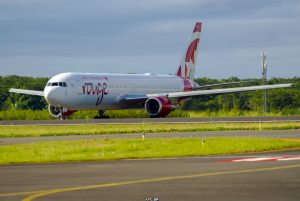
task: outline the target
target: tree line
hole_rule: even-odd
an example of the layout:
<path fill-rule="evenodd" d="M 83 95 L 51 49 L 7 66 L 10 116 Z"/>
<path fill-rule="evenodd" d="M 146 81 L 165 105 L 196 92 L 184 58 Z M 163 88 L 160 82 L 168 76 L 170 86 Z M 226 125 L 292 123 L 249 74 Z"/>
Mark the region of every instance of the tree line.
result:
<path fill-rule="evenodd" d="M 252 92 L 246 92 L 240 93 L 198 97 L 192 98 L 184 102 L 179 108 L 183 110 L 199 111 L 208 113 L 212 112 L 219 113 L 226 115 L 226 113 L 234 111 L 238 114 L 254 111 L 258 113 L 262 111 L 263 99 L 263 91 L 254 91 Z M 28 109 L 33 110 L 43 110 L 47 108 L 47 103 L 44 98 L 36 96 L 25 95 L 10 93 L 7 91 L 11 88 L 15 88 L 35 90 L 43 90 L 49 78 L 44 77 L 40 78 L 17 76 L 0 76 L 0 110 L 24 110 Z M 285 115 L 293 115 L 300 114 L 300 77 L 295 77 L 291 78 L 272 78 L 267 81 L 267 84 L 271 84 L 294 83 L 293 87 L 284 89 L 268 90 L 267 93 L 268 106 L 267 111 L 271 113 L 279 113 Z M 240 79 L 236 77 L 231 77 L 227 79 L 212 79 L 204 77 L 205 78 L 198 78 L 194 81 L 201 85 L 205 85 L 230 82 L 240 82 L 242 83 L 223 86 L 224 87 L 236 87 L 258 85 L 262 85 L 263 83 L 261 79 Z"/>
<path fill-rule="evenodd" d="M 181 108 L 184 110 L 205 111 L 208 112 L 220 112 L 225 114 L 231 111 L 235 111 L 236 113 L 240 113 L 254 111 L 258 113 L 258 114 L 262 113 L 263 101 L 263 93 L 262 89 L 257 91 L 236 93 L 220 95 L 208 96 L 203 96 L 191 99 L 186 102 Z M 300 114 L 300 77 L 295 77 L 293 78 L 272 78 L 268 80 L 266 84 L 275 84 L 292 83 L 294 84 L 292 88 L 279 89 L 267 90 L 267 111 L 270 113 L 279 113 L 285 115 L 293 115 Z M 226 85 L 226 87 L 238 87 L 258 85 L 264 85 L 263 81 L 260 79 L 240 79 L 236 77 L 229 77 L 231 78 L 221 80 L 205 78 L 199 78 L 195 80 L 198 84 L 203 85 L 219 83 L 234 82 L 242 82 L 237 85 L 235 84 L 231 85 Z"/>

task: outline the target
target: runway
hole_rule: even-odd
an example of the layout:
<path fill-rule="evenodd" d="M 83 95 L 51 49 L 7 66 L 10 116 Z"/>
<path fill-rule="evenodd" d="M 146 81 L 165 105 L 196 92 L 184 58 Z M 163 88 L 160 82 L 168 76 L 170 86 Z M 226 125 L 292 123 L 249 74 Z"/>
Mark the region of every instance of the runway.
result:
<path fill-rule="evenodd" d="M 296 139 L 300 139 L 300 129 L 296 129 L 294 130 L 245 130 L 239 131 L 241 130 L 231 131 L 204 131 L 198 132 L 178 132 L 156 133 L 145 133 L 145 138 L 199 138 L 222 137 L 237 137 L 260 138 L 275 138 Z M 82 135 L 60 136 L 54 136 L 32 137 L 18 137 L 0 138 L 0 146 L 2 145 L 21 144 L 39 142 L 61 141 L 66 140 L 89 140 L 109 138 L 112 139 L 137 139 L 142 137 L 142 133 L 136 133 L 134 134 L 112 134 L 90 135 Z"/>
<path fill-rule="evenodd" d="M 288 122 L 293 121 L 291 122 L 296 122 L 300 121 L 300 116 L 258 116 L 260 117 L 254 116 L 242 116 L 240 117 L 210 117 L 188 118 L 134 118 L 112 119 L 86 119 L 66 120 L 60 121 L 62 120 L 4 120 L 0 121 L 0 125 L 69 125 L 92 124 L 136 124 L 151 123 L 155 124 L 172 123 L 212 123 L 216 122 L 223 123 L 231 122 L 232 123 L 237 122 L 241 123 L 242 122 Z"/>
<path fill-rule="evenodd" d="M 143 160 L 127 160 L 104 162 L 92 162 L 37 165 L 18 165 L 0 166 L 0 200 L 4 201 L 21 200 L 26 201 L 39 200 L 44 201 L 48 200 L 77 201 L 88 200 L 92 201 L 107 200 L 128 200 L 133 201 L 150 200 L 163 201 L 167 200 L 178 201 L 187 200 L 191 201 L 208 200 L 222 200 L 226 201 L 239 200 L 300 200 L 300 151 L 286 151 L 284 152 L 244 155 L 199 157 Z M 232 159 L 248 158 L 252 162 L 233 162 Z M 280 158 L 283 160 L 269 160 L 273 158 Z M 264 159 L 257 162 L 257 158 Z"/>

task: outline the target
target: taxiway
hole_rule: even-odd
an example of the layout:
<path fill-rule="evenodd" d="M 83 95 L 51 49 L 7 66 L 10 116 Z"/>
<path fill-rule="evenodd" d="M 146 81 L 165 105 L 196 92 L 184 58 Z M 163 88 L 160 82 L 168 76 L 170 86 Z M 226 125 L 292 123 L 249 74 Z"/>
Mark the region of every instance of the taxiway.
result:
<path fill-rule="evenodd" d="M 260 138 L 273 138 L 296 139 L 300 139 L 300 129 L 294 129 L 289 130 L 246 130 L 224 131 L 216 131 L 178 132 L 154 133 L 144 133 L 145 138 L 199 138 L 222 137 L 237 137 Z M 32 137 L 18 137 L 0 138 L 0 145 L 21 144 L 39 142 L 61 141 L 66 140 L 88 140 L 103 139 L 107 138 L 112 139 L 137 139 L 142 137 L 142 133 L 135 133 L 133 134 L 110 134 L 88 135 L 81 135 L 59 136 L 54 136 Z"/>

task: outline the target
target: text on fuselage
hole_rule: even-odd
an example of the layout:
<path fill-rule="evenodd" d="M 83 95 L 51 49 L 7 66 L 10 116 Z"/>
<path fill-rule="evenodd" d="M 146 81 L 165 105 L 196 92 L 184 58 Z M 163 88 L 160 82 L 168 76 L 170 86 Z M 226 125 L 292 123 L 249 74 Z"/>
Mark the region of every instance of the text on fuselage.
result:
<path fill-rule="evenodd" d="M 100 83 L 87 82 L 82 85 L 82 94 L 85 95 L 98 95 L 96 102 L 96 105 L 100 105 L 103 99 L 104 95 L 107 95 L 108 93 L 107 84 L 105 82 L 101 83 Z"/>

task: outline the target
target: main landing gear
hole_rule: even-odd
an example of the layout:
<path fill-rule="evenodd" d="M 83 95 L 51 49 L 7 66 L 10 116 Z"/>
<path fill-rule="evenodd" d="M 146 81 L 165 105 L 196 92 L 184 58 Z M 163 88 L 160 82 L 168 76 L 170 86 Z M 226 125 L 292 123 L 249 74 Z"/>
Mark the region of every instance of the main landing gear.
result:
<path fill-rule="evenodd" d="M 106 112 L 103 110 L 98 110 L 99 114 L 99 116 L 95 116 L 95 119 L 108 119 L 109 117 L 110 116 L 106 116 L 104 113 Z"/>
<path fill-rule="evenodd" d="M 60 120 L 66 120 L 67 119 L 66 115 L 65 117 L 63 113 L 60 113 L 59 116 L 58 116 Z"/>

